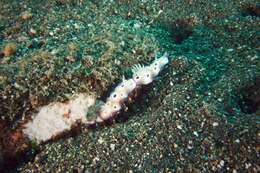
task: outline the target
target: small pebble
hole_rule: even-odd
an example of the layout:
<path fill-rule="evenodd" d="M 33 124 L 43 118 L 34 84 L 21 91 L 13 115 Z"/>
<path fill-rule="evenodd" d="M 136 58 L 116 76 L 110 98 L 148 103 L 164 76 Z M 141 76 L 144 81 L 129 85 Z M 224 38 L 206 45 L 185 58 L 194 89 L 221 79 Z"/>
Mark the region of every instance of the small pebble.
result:
<path fill-rule="evenodd" d="M 8 43 L 4 48 L 3 52 L 5 56 L 9 56 L 13 55 L 16 51 L 16 47 L 17 49 L 16 44 L 12 43 Z"/>
<path fill-rule="evenodd" d="M 245 163 L 245 167 L 247 170 L 250 166 L 251 168 L 251 163 Z"/>
<path fill-rule="evenodd" d="M 228 52 L 231 52 L 235 49 L 229 48 L 231 49 L 227 49 Z"/>
<path fill-rule="evenodd" d="M 50 31 L 52 32 L 49 32 L 49 35 L 52 36 L 54 35 L 54 32 Z"/>
<path fill-rule="evenodd" d="M 181 130 L 182 128 L 182 126 L 178 124 L 177 127 L 177 128 Z"/>
<path fill-rule="evenodd" d="M 197 138 L 199 135 L 197 131 L 194 131 L 193 133 Z"/>
<path fill-rule="evenodd" d="M 141 24 L 142 23 L 139 22 L 135 23 L 133 27 L 136 29 L 137 29 L 141 28 Z"/>
<path fill-rule="evenodd" d="M 101 136 L 98 140 L 99 145 L 100 144 L 104 143 L 104 141 L 102 137 Z"/>
<path fill-rule="evenodd" d="M 110 148 L 113 152 L 115 149 L 115 144 L 110 144 Z"/>
<path fill-rule="evenodd" d="M 32 37 L 33 36 L 37 34 L 37 31 L 35 29 L 31 28 L 30 29 L 29 33 Z"/>
<path fill-rule="evenodd" d="M 0 59 L 4 57 L 6 55 L 2 52 L 0 52 Z"/>
<path fill-rule="evenodd" d="M 23 20 L 27 20 L 31 18 L 32 18 L 33 14 L 31 12 L 27 11 L 26 11 L 22 13 L 21 12 L 21 17 Z"/>
<path fill-rule="evenodd" d="M 57 49 L 53 49 L 51 52 L 52 55 L 54 55 L 58 53 L 60 51 Z"/>
<path fill-rule="evenodd" d="M 28 40 L 29 39 L 25 36 L 21 36 L 17 38 L 18 42 L 24 42 Z"/>
<path fill-rule="evenodd" d="M 221 160 L 220 162 L 220 166 L 223 167 L 225 163 L 224 160 Z"/>
<path fill-rule="evenodd" d="M 236 143 L 240 143 L 240 140 L 238 139 L 235 140 Z"/>
<path fill-rule="evenodd" d="M 214 122 L 213 125 L 213 127 L 215 127 L 219 125 L 218 122 Z"/>

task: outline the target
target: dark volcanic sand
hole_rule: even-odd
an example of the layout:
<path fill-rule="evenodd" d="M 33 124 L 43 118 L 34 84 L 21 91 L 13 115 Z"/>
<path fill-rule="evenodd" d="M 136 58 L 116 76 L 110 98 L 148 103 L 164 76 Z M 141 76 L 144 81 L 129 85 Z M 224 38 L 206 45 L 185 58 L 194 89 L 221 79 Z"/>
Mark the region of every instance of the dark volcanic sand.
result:
<path fill-rule="evenodd" d="M 104 1 L 51 0 L 43 1 L 16 1 L 0 0 L 0 86 L 0 103 L 1 127 L 5 124 L 14 129 L 23 118 L 27 118 L 41 106 L 56 101 L 65 101 L 74 92 L 95 92 L 102 98 L 118 82 L 123 75 L 130 76 L 130 67 L 138 63 L 150 64 L 155 50 L 161 55 L 167 51 L 170 55 L 170 63 L 154 83 L 144 88 L 134 103 L 129 104 L 128 112 L 123 113 L 108 125 L 86 130 L 80 133 L 38 146 L 27 152 L 21 161 L 13 167 L 12 172 L 211 172 L 259 172 L 259 147 L 260 83 L 260 4 L 253 0 L 235 0 L 231 1 L 217 0 L 198 0 L 140 1 L 136 0 Z M 0 147 L 0 163 L 5 162 L 2 150 L 2 141 Z"/>

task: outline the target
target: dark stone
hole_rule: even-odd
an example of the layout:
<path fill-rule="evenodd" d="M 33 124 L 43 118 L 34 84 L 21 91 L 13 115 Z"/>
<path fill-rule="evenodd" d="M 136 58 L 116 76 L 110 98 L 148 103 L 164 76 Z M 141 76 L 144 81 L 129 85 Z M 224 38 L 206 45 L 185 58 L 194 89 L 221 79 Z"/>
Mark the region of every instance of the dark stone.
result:
<path fill-rule="evenodd" d="M 32 41 L 28 46 L 28 48 L 33 49 L 38 48 L 38 49 L 42 47 L 45 43 L 45 42 L 41 40 L 42 41 Z"/>
<path fill-rule="evenodd" d="M 4 52 L 0 52 L 0 59 L 4 58 L 5 55 Z"/>

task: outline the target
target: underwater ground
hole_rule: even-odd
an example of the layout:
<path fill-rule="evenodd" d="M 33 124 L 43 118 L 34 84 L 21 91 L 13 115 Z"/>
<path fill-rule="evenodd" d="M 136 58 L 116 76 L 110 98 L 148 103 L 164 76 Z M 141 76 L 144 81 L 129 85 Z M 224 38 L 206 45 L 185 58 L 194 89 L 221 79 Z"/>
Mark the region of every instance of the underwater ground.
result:
<path fill-rule="evenodd" d="M 32 148 L 14 166 L 3 168 L 7 172 L 112 172 L 232 172 L 260 172 L 259 155 L 260 79 L 260 3 L 256 0 L 117 0 L 49 0 L 43 1 L 37 0 L 19 1 L 0 0 L 0 7 L 0 136 L 5 134 L 3 128 L 15 129 L 19 122 L 29 117 L 42 106 L 55 101 L 67 101 L 74 92 L 95 93 L 101 101 L 124 76 L 130 77 L 132 66 L 139 63 L 148 65 L 154 58 L 154 54 L 162 55 L 166 51 L 170 56 L 170 62 L 155 82 L 145 87 L 129 108 L 112 122 L 105 126 L 88 129 Z M 3 152 L 3 138 L 1 138 L 0 151 L 0 165 L 6 162 Z"/>

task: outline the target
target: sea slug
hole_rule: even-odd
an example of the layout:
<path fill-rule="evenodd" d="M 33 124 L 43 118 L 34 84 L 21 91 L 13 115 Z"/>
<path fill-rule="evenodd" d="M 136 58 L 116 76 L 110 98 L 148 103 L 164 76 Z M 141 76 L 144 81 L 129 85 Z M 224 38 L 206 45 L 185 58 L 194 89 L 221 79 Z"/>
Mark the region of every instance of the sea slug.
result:
<path fill-rule="evenodd" d="M 110 95 L 106 102 L 101 108 L 100 110 L 96 121 L 99 123 L 111 118 L 115 115 L 119 113 L 122 107 L 121 105 L 124 103 L 134 90 L 142 85 L 146 85 L 151 83 L 158 75 L 165 65 L 169 62 L 167 53 L 165 53 L 162 57 L 158 58 L 155 58 L 155 59 L 151 64 L 147 66 L 141 65 L 140 64 L 136 65 L 132 68 L 133 75 L 131 79 L 126 80 L 124 77 L 123 80 L 115 89 Z"/>

